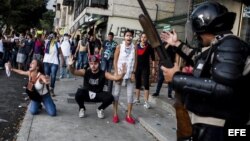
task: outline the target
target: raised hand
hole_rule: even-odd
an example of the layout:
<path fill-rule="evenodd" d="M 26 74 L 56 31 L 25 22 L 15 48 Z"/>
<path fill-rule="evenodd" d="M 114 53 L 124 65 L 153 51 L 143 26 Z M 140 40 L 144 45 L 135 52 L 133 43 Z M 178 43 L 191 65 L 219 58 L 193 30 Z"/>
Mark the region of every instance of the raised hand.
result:
<path fill-rule="evenodd" d="M 73 65 L 75 61 L 73 56 L 71 57 L 70 58 L 68 64 L 69 66 Z"/>
<path fill-rule="evenodd" d="M 12 63 L 9 62 L 5 63 L 5 67 L 9 69 L 10 71 L 12 68 L 11 64 Z"/>
<path fill-rule="evenodd" d="M 126 74 L 127 70 L 127 66 L 126 63 L 123 63 L 122 65 L 122 69 L 121 70 L 122 74 Z"/>
<path fill-rule="evenodd" d="M 9 78 L 11 74 L 11 70 L 12 68 L 10 62 L 6 62 L 8 63 L 5 63 L 5 66 L 6 74 Z"/>
<path fill-rule="evenodd" d="M 174 29 L 173 28 L 173 32 L 165 31 L 167 32 L 162 32 L 160 35 L 160 37 L 163 42 L 167 42 L 169 44 L 173 46 L 178 46 L 178 42 L 180 42 L 178 39 L 177 35 Z"/>

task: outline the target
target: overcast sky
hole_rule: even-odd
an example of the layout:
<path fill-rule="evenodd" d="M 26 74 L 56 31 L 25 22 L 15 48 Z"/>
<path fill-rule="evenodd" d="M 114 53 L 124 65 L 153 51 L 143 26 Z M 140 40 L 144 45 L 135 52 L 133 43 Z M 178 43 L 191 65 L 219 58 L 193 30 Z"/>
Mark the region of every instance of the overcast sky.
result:
<path fill-rule="evenodd" d="M 53 5 L 55 1 L 56 0 L 49 0 L 48 4 L 47 5 L 47 9 L 51 9 L 52 10 L 53 9 Z"/>

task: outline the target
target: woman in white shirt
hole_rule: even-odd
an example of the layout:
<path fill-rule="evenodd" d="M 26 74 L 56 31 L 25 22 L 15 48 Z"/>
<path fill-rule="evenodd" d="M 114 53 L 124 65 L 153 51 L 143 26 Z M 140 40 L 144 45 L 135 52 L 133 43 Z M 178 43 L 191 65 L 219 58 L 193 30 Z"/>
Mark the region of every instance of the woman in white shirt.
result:
<path fill-rule="evenodd" d="M 17 69 L 11 68 L 10 62 L 9 64 L 8 62 L 9 69 L 13 72 L 15 72 L 19 74 L 24 75 L 29 77 L 29 82 L 27 86 L 28 91 L 31 91 L 37 93 L 36 98 L 29 96 L 31 100 L 29 110 L 33 116 L 39 113 L 41 106 L 41 102 L 44 105 L 47 112 L 50 116 L 56 116 L 56 107 L 52 99 L 47 86 L 49 83 L 49 78 L 48 78 L 44 75 L 44 71 L 42 62 L 39 61 L 34 59 L 31 63 L 28 71 L 24 71 Z M 28 85 L 31 84 L 32 84 L 32 86 Z"/>

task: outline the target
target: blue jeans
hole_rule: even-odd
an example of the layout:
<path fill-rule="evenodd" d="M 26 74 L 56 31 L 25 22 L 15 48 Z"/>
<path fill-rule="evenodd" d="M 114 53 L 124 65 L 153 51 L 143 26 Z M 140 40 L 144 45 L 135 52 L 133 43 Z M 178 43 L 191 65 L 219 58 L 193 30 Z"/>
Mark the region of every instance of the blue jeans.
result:
<path fill-rule="evenodd" d="M 111 70 L 113 66 L 113 59 L 110 59 L 108 60 L 103 57 L 102 56 L 101 65 L 101 70 L 109 72 L 111 72 Z M 108 92 L 112 93 L 113 81 L 109 80 L 105 80 L 108 82 L 105 82 L 109 84 L 107 84 L 108 86 Z"/>
<path fill-rule="evenodd" d="M 42 96 L 42 102 L 45 107 L 45 108 L 47 112 L 50 116 L 56 116 L 56 107 L 49 93 L 48 93 Z M 31 100 L 30 108 L 29 109 L 32 115 L 35 115 L 39 113 L 39 109 L 41 105 L 41 103 L 36 101 Z"/>
<path fill-rule="evenodd" d="M 69 60 L 69 56 L 64 56 L 64 60 L 64 64 L 60 64 L 60 76 L 62 79 L 65 75 L 66 74 L 68 78 L 69 76 L 69 71 L 67 67 L 68 65 Z M 63 62 L 61 59 L 60 62 L 60 63 Z"/>
<path fill-rule="evenodd" d="M 77 69 L 82 69 L 86 67 L 88 62 L 88 57 L 87 52 L 79 52 L 78 57 Z"/>
<path fill-rule="evenodd" d="M 52 87 L 54 89 L 55 86 L 56 76 L 58 69 L 58 65 L 57 64 L 45 63 L 44 62 L 44 67 L 45 75 L 51 76 L 49 77 L 51 78 L 50 87 Z"/>
<path fill-rule="evenodd" d="M 163 83 L 164 81 L 164 77 L 163 72 L 160 67 L 159 65 L 159 68 L 158 71 L 159 69 L 158 74 L 158 80 L 156 89 L 156 93 L 159 94 Z M 168 85 L 168 95 L 171 95 L 173 88 L 172 88 L 173 86 L 171 85 L 173 84 L 169 82 Z"/>
<path fill-rule="evenodd" d="M 17 55 L 17 51 L 12 51 L 11 54 L 11 64 L 13 68 L 17 68 L 18 66 L 16 61 Z"/>
<path fill-rule="evenodd" d="M 111 70 L 113 66 L 113 60 L 112 59 L 108 60 L 103 57 L 102 56 L 101 65 L 101 70 L 109 72 L 111 72 Z"/>

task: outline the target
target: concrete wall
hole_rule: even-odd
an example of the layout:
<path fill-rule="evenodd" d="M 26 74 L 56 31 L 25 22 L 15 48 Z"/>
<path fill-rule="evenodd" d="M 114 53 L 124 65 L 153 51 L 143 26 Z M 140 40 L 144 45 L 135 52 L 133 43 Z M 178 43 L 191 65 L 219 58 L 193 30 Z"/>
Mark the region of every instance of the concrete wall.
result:
<path fill-rule="evenodd" d="M 235 35 L 239 35 L 239 31 L 238 31 L 240 26 L 241 16 L 240 18 L 241 7 L 241 3 L 231 0 L 219 0 L 217 1 L 227 7 L 230 12 L 235 12 L 237 14 L 236 18 L 232 31 Z M 181 14 L 188 13 L 188 11 L 189 1 L 193 1 L 191 0 L 176 0 L 175 7 L 174 15 L 179 15 Z M 178 33 L 180 39 L 184 39 L 185 35 L 185 31 L 184 26 L 174 26 L 174 27 Z"/>
<path fill-rule="evenodd" d="M 134 38 L 135 40 L 138 39 L 139 35 L 143 30 L 138 20 L 134 19 L 131 19 L 119 17 L 109 17 L 107 27 L 107 33 L 109 32 L 113 32 L 115 36 L 114 37 L 119 43 L 124 37 L 124 31 L 127 29 L 134 30 L 135 34 L 134 32 Z"/>
<path fill-rule="evenodd" d="M 243 5 L 239 2 L 231 0 L 220 0 L 219 2 L 222 4 L 227 7 L 230 12 L 235 12 L 237 14 L 234 25 L 232 30 L 235 35 L 239 35 L 239 30 L 241 18 L 240 16 L 241 10 L 241 5 Z"/>
<path fill-rule="evenodd" d="M 69 26 L 73 20 L 73 16 L 72 15 L 74 14 L 69 14 L 69 7 L 67 6 L 62 5 L 63 0 L 57 0 L 56 3 L 57 6 L 57 3 L 60 3 L 60 11 L 56 9 L 56 17 L 54 18 L 59 18 L 58 24 L 57 24 L 55 28 L 62 28 L 62 30 L 60 30 L 60 34 L 69 33 Z"/>
<path fill-rule="evenodd" d="M 181 15 L 188 12 L 189 6 L 189 1 L 192 1 L 190 0 L 175 0 L 175 1 L 174 15 Z"/>
<path fill-rule="evenodd" d="M 189 11 L 189 1 L 192 1 L 190 0 L 175 0 L 174 16 L 182 15 L 188 13 Z M 184 24 L 182 25 L 177 25 L 173 26 L 173 27 L 177 33 L 178 34 L 178 38 L 184 41 L 185 39 L 185 26 Z"/>
<path fill-rule="evenodd" d="M 94 14 L 103 15 L 111 17 L 117 17 L 121 19 L 121 21 L 111 19 L 113 25 L 119 27 L 125 27 L 124 24 L 126 24 L 126 28 L 127 27 L 131 29 L 140 30 L 142 29 L 138 21 L 138 16 L 143 13 L 141 9 L 137 0 L 109 0 L 108 3 L 108 9 L 104 9 L 98 8 L 89 7 L 85 8 L 79 16 L 74 20 L 73 19 L 73 15 L 72 13 L 72 18 L 68 17 L 68 22 L 69 28 L 70 28 L 76 24 L 86 13 Z M 157 19 L 161 19 L 173 16 L 175 1 L 176 0 L 143 0 L 144 3 L 153 21 Z M 111 25 L 111 22 L 109 22 L 108 25 L 107 29 L 108 31 Z M 156 3 L 158 6 L 158 11 L 157 8 Z M 126 19 L 128 20 L 124 20 L 124 18 Z M 120 22 L 123 21 L 124 23 Z M 128 22 L 128 24 L 125 23 Z"/>
<path fill-rule="evenodd" d="M 123 38 L 124 31 L 128 28 L 134 30 L 134 40 L 138 39 L 139 35 L 143 30 L 138 20 L 138 16 L 143 13 L 139 4 L 137 0 L 109 0 L 109 6 L 112 6 L 112 16 L 109 17 L 107 27 L 107 33 L 110 31 L 114 32 L 116 40 L 121 41 Z M 157 17 L 157 20 L 162 19 L 173 16 L 174 12 L 175 0 L 143 0 L 143 2 L 152 20 L 155 21 Z M 157 11 L 157 7 L 158 5 L 158 9 Z"/>
<path fill-rule="evenodd" d="M 174 8 L 174 4 L 175 6 L 174 0 L 143 0 L 144 4 L 147 9 L 149 14 L 153 21 L 157 19 L 155 18 L 158 17 L 158 19 L 161 19 L 172 16 L 173 14 Z M 113 16 L 121 17 L 138 19 L 139 14 L 143 13 L 142 12 L 142 11 L 137 0 L 113 0 Z M 158 12 L 157 12 L 157 8 L 156 3 L 158 6 Z M 157 17 L 156 15 L 157 14 Z"/>

